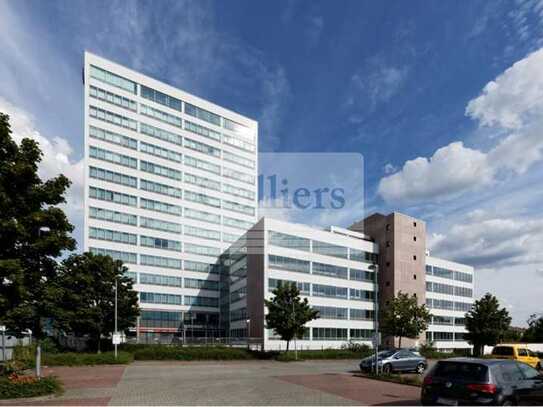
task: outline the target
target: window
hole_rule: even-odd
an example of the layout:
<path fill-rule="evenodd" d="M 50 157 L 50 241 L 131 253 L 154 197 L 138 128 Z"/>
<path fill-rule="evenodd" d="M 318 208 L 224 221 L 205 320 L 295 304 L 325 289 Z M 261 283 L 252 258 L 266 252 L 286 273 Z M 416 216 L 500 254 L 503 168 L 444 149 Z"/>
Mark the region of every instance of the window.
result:
<path fill-rule="evenodd" d="M 201 153 L 216 157 L 220 157 L 221 153 L 221 150 L 204 143 L 199 142 L 189 139 L 185 137 L 184 142 L 184 147 L 188 148 Z"/>
<path fill-rule="evenodd" d="M 313 262 L 313 268 L 312 270 L 313 274 L 323 275 L 331 277 L 346 279 L 348 278 L 348 270 L 346 267 L 342 267 L 325 264 L 321 263 Z"/>
<path fill-rule="evenodd" d="M 523 374 L 524 378 L 527 380 L 531 380 L 538 379 L 536 378 L 540 377 L 540 373 L 537 370 L 526 364 L 516 362 L 516 364 Z"/>
<path fill-rule="evenodd" d="M 218 132 L 210 129 L 206 127 L 193 123 L 189 121 L 185 120 L 184 129 L 207 138 L 220 142 L 221 140 L 221 133 Z"/>
<path fill-rule="evenodd" d="M 117 75 L 98 67 L 91 65 L 90 68 L 90 77 L 101 81 L 108 84 L 125 90 L 134 94 L 137 94 L 137 84 L 134 82 Z"/>
<path fill-rule="evenodd" d="M 252 140 L 251 129 L 244 125 L 238 123 L 229 119 L 223 118 L 223 122 L 224 128 L 225 128 L 235 133 L 250 139 Z"/>
<path fill-rule="evenodd" d="M 180 171 L 167 167 L 141 160 L 140 161 L 140 170 L 146 172 L 156 175 L 176 180 L 182 180 L 182 175 L 181 171 Z"/>
<path fill-rule="evenodd" d="M 471 310 L 473 304 L 469 303 L 455 302 L 454 305 L 455 305 L 454 309 L 457 311 L 467 312 Z"/>
<path fill-rule="evenodd" d="M 116 242 L 120 243 L 133 245 L 137 245 L 137 235 L 113 230 L 90 227 L 89 230 L 89 237 L 92 239 L 102 240 Z"/>
<path fill-rule="evenodd" d="M 209 163 L 209 162 L 192 157 L 185 155 L 184 162 L 185 165 L 189 166 L 218 175 L 220 175 L 220 166 L 213 164 Z"/>
<path fill-rule="evenodd" d="M 184 270 L 191 271 L 206 273 L 215 273 L 215 274 L 219 272 L 219 266 L 215 264 L 205 263 L 193 261 L 186 260 L 184 263 Z"/>
<path fill-rule="evenodd" d="M 140 198 L 140 207 L 144 209 L 165 213 L 173 215 L 182 215 L 182 207 L 157 201 L 147 199 L 143 198 Z"/>
<path fill-rule="evenodd" d="M 416 241 L 417 241 L 417 240 L 416 236 L 413 236 L 413 240 Z"/>
<path fill-rule="evenodd" d="M 310 283 L 306 282 L 298 282 L 290 280 L 283 280 L 270 278 L 269 280 L 268 278 L 268 290 L 271 292 L 275 289 L 281 285 L 288 284 L 286 283 L 292 284 L 296 284 L 297 288 L 300 290 L 300 294 L 305 295 L 310 295 Z"/>
<path fill-rule="evenodd" d="M 157 285 L 161 286 L 182 287 L 182 278 L 173 276 L 163 275 L 144 273 L 140 273 L 140 284 Z"/>
<path fill-rule="evenodd" d="M 375 316 L 374 311 L 372 310 L 361 309 L 357 309 L 351 308 L 350 311 L 350 320 L 373 320 Z"/>
<path fill-rule="evenodd" d="M 185 278 L 185 288 L 200 289 L 216 291 L 220 290 L 219 289 L 219 282 L 214 280 L 203 280 L 199 279 Z"/>
<path fill-rule="evenodd" d="M 363 301 L 373 301 L 374 299 L 374 292 L 372 291 L 363 290 L 350 288 L 349 292 L 350 296 L 349 298 L 352 300 Z"/>
<path fill-rule="evenodd" d="M 456 287 L 455 285 L 454 290 L 456 296 L 470 297 L 470 299 L 473 295 L 473 293 L 472 289 L 464 287 Z"/>
<path fill-rule="evenodd" d="M 141 96 L 146 99 L 153 101 L 156 103 L 166 106 L 178 111 L 182 112 L 182 100 L 175 98 L 163 93 L 143 85 L 140 85 Z"/>
<path fill-rule="evenodd" d="M 223 225 L 235 228 L 246 230 L 252 227 L 253 223 L 242 220 L 237 219 L 228 217 L 227 216 L 223 216 Z"/>
<path fill-rule="evenodd" d="M 98 99 L 122 108 L 135 112 L 137 111 L 137 103 L 130 99 L 96 87 L 94 86 L 90 86 L 89 93 L 90 97 Z"/>
<path fill-rule="evenodd" d="M 220 203 L 220 199 L 209 196 L 205 194 L 199 193 L 194 192 L 186 190 L 185 193 L 185 200 L 213 207 L 220 208 L 221 204 Z"/>
<path fill-rule="evenodd" d="M 341 328 L 313 328 L 313 340 L 346 340 L 347 338 L 348 330 Z"/>
<path fill-rule="evenodd" d="M 187 243 L 185 245 L 185 252 L 188 253 L 204 256 L 218 257 L 221 253 L 221 250 L 218 248 L 199 245 Z"/>
<path fill-rule="evenodd" d="M 452 279 L 454 278 L 454 272 L 450 270 L 434 266 L 433 269 L 433 275 L 437 277 Z"/>
<path fill-rule="evenodd" d="M 223 242 L 227 242 L 231 243 L 236 241 L 239 239 L 240 235 L 238 234 L 232 234 L 223 232 L 222 234 L 222 238 Z"/>
<path fill-rule="evenodd" d="M 182 305 L 182 295 L 167 294 L 147 292 L 140 292 L 140 301 L 143 303 L 161 304 L 174 305 Z"/>
<path fill-rule="evenodd" d="M 144 247 L 149 247 L 159 249 L 177 251 L 181 251 L 181 242 L 179 241 L 172 240 L 152 237 L 140 235 L 140 245 Z"/>
<path fill-rule="evenodd" d="M 106 122 L 125 128 L 137 131 L 137 121 L 105 110 L 94 106 L 89 106 L 89 113 L 90 117 Z"/>
<path fill-rule="evenodd" d="M 218 126 L 222 125 L 221 124 L 221 117 L 218 115 L 198 107 L 189 103 L 185 103 L 185 113 L 191 116 L 196 117 L 202 120 Z"/>
<path fill-rule="evenodd" d="M 89 194 L 90 198 L 99 199 L 97 200 L 107 201 L 129 206 L 137 207 L 137 197 L 130 195 L 116 192 L 94 187 L 89 187 Z"/>
<path fill-rule="evenodd" d="M 348 248 L 346 247 L 336 245 L 317 241 L 314 240 L 312 244 L 313 244 L 313 252 L 324 255 L 348 259 Z"/>
<path fill-rule="evenodd" d="M 415 274 L 413 274 L 413 279 L 416 280 L 417 279 L 417 275 Z"/>
<path fill-rule="evenodd" d="M 165 328 L 180 328 L 182 324 L 182 312 L 162 311 L 152 311 L 142 310 L 140 318 L 140 327 Z"/>
<path fill-rule="evenodd" d="M 223 200 L 223 209 L 224 209 L 245 214 L 252 216 L 256 215 L 255 214 L 255 208 L 251 206 L 242 204 L 235 202 L 231 201 Z"/>
<path fill-rule="evenodd" d="M 219 302 L 218 298 L 205 297 L 199 296 L 185 296 L 185 305 L 192 306 L 213 307 L 217 307 L 219 306 Z"/>
<path fill-rule="evenodd" d="M 120 154 L 107 150 L 92 146 L 90 146 L 89 151 L 89 156 L 96 159 L 116 164 L 135 169 L 137 169 L 137 159 L 124 155 Z"/>
<path fill-rule="evenodd" d="M 220 191 L 220 182 L 215 181 L 211 179 L 191 174 L 185 172 L 184 181 L 184 182 L 199 186 L 203 188 L 210 189 L 218 191 Z"/>
<path fill-rule="evenodd" d="M 434 332 L 433 334 L 435 342 L 436 341 L 453 341 L 454 339 L 453 333 L 451 332 Z"/>
<path fill-rule="evenodd" d="M 153 267 L 161 267 L 181 270 L 181 260 L 167 257 L 155 256 L 145 255 L 141 254 L 140 257 L 140 264 Z"/>
<path fill-rule="evenodd" d="M 197 237 L 205 239 L 214 240 L 220 241 L 220 232 L 212 230 L 200 228 L 195 226 L 185 225 L 184 229 L 184 233 L 185 235 Z"/>
<path fill-rule="evenodd" d="M 432 267 L 433 266 L 427 265 L 426 264 L 426 269 L 425 267 L 426 273 L 427 275 L 431 275 L 433 274 Z"/>
<path fill-rule="evenodd" d="M 185 212 L 184 217 L 190 219 L 198 220 L 210 223 L 216 224 L 220 224 L 220 215 L 213 214 L 208 212 L 198 210 L 190 208 L 185 208 Z"/>
<path fill-rule="evenodd" d="M 270 255 L 268 257 L 268 264 L 270 268 L 274 268 L 284 270 L 306 273 L 310 273 L 310 263 L 311 262 L 282 256 Z"/>
<path fill-rule="evenodd" d="M 310 240 L 305 238 L 300 237 L 272 231 L 269 231 L 268 237 L 269 241 L 269 244 L 276 246 L 293 249 L 306 251 L 310 252 Z"/>
<path fill-rule="evenodd" d="M 246 151 L 250 152 L 254 152 L 255 150 L 255 146 L 253 143 L 244 141 L 236 137 L 233 137 L 227 134 L 223 134 L 223 143 L 227 144 L 233 147 Z"/>
<path fill-rule="evenodd" d="M 252 191 L 242 188 L 236 187 L 232 185 L 227 184 L 223 184 L 223 192 L 233 196 L 244 198 L 250 200 L 254 200 L 255 198 L 255 193 Z"/>
<path fill-rule="evenodd" d="M 528 355 L 528 354 L 527 350 L 522 348 L 518 348 L 517 350 L 518 356 L 520 356 L 527 357 Z"/>
<path fill-rule="evenodd" d="M 471 283 L 473 282 L 473 278 L 472 274 L 461 272 L 455 271 L 454 274 L 454 279 L 458 281 L 466 282 Z"/>
<path fill-rule="evenodd" d="M 351 269 L 349 270 L 350 280 L 360 281 L 364 281 L 373 282 L 374 280 L 374 273 L 369 271 Z"/>
<path fill-rule="evenodd" d="M 89 126 L 89 136 L 92 138 L 98 139 L 106 142 L 118 145 L 132 149 L 137 151 L 137 140 L 123 135 L 106 130 L 102 129 L 93 126 Z"/>
<path fill-rule="evenodd" d="M 150 144 L 146 143 L 142 141 L 140 144 L 140 151 L 158 157 L 171 161 L 178 163 L 182 163 L 182 154 L 171 150 Z"/>
<path fill-rule="evenodd" d="M 182 137 L 169 131 L 158 128 L 144 123 L 140 123 L 140 133 L 144 134 L 157 139 L 169 142 L 170 143 L 181 146 L 182 144 Z"/>
<path fill-rule="evenodd" d="M 501 372 L 502 380 L 507 383 L 520 381 L 524 379 L 522 372 L 517 364 L 518 363 L 505 363 L 501 364 L 499 368 Z"/>
<path fill-rule="evenodd" d="M 141 114 L 155 119 L 162 122 L 178 127 L 182 127 L 182 122 L 181 118 L 176 116 L 151 107 L 143 104 L 140 104 L 140 112 Z"/>
<path fill-rule="evenodd" d="M 230 312 L 230 320 L 231 322 L 238 321 L 246 321 L 247 317 L 247 312 L 246 308 L 241 308 Z"/>
<path fill-rule="evenodd" d="M 373 338 L 374 334 L 374 330 L 366 329 L 350 329 L 350 338 L 353 339 L 361 339 L 370 340 Z"/>
<path fill-rule="evenodd" d="M 104 181 L 127 186 L 137 188 L 137 178 L 129 176 L 119 173 L 91 166 L 89 169 L 89 176 L 92 178 L 99 179 Z"/>
<path fill-rule="evenodd" d="M 97 255 L 110 256 L 115 260 L 119 260 L 127 264 L 137 264 L 137 254 L 128 252 L 120 251 L 98 248 L 91 247 L 90 252 Z"/>
<path fill-rule="evenodd" d="M 417 256 L 415 255 L 413 255 L 413 260 L 417 261 L 415 260 L 417 260 Z"/>
<path fill-rule="evenodd" d="M 378 257 L 376 253 L 372 253 L 363 251 L 361 250 L 350 248 L 349 251 L 349 259 L 354 261 L 358 261 L 362 262 L 375 264 L 378 260 Z"/>
<path fill-rule="evenodd" d="M 137 226 L 137 216 L 131 214 L 115 211 L 93 207 L 89 207 L 89 214 L 90 218 L 102 220 L 117 223 L 130 225 Z"/>
<path fill-rule="evenodd" d="M 339 319 L 348 320 L 348 308 L 342 308 L 326 306 L 313 305 L 313 309 L 319 311 L 319 319 Z"/>
<path fill-rule="evenodd" d="M 416 227 L 417 225 L 417 223 L 415 222 L 413 222 L 413 226 Z"/>
<path fill-rule="evenodd" d="M 163 184 L 141 179 L 140 182 L 140 189 L 150 192 L 154 192 L 155 193 L 173 197 L 178 198 L 182 198 L 182 189 Z"/>
<path fill-rule="evenodd" d="M 226 161 L 234 163 L 238 165 L 253 169 L 255 168 L 255 162 L 252 160 L 233 153 L 226 150 L 224 150 L 223 153 L 223 159 Z"/>
<path fill-rule="evenodd" d="M 141 216 L 140 219 L 140 227 L 167 232 L 178 234 L 181 234 L 181 225 L 177 223 L 165 221 L 157 219 L 149 218 Z"/>
<path fill-rule="evenodd" d="M 437 325 L 453 325 L 454 319 L 453 317 L 437 316 L 433 316 L 432 320 L 432 324 Z"/>
<path fill-rule="evenodd" d="M 339 298 L 348 299 L 348 289 L 345 287 L 329 286 L 327 285 L 313 284 L 313 296 Z"/>

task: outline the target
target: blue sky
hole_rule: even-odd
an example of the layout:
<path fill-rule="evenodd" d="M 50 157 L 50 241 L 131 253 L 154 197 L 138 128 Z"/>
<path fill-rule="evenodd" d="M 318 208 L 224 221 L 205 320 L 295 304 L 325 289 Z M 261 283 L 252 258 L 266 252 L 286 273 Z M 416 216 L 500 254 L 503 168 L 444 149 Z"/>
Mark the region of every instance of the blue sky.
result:
<path fill-rule="evenodd" d="M 335 152 L 360 153 L 365 157 L 365 211 L 402 211 L 427 221 L 430 245 L 434 254 L 477 266 L 477 294 L 492 290 L 510 310 L 516 324 L 523 324 L 530 313 L 542 311 L 543 255 L 542 173 L 543 50 L 543 4 L 542 0 L 441 2 L 417 1 L 346 1 L 338 2 L 296 1 L 257 2 L 251 1 L 208 2 L 204 1 L 141 2 L 25 1 L 0 1 L 0 109 L 11 113 L 19 134 L 38 138 L 46 151 L 42 172 L 47 177 L 63 171 L 75 179 L 67 208 L 81 238 L 82 150 L 82 52 L 87 49 L 260 121 L 260 151 L 289 152 Z M 337 221 L 344 227 L 361 215 L 354 213 Z"/>

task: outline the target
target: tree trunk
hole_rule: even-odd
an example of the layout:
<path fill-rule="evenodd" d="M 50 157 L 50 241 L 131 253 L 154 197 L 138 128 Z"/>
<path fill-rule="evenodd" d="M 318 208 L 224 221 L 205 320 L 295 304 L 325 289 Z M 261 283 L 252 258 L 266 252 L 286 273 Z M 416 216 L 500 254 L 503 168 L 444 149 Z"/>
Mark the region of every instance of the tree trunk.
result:
<path fill-rule="evenodd" d="M 401 350 L 401 346 L 402 338 L 400 335 L 399 340 L 399 344 L 398 346 Z"/>
<path fill-rule="evenodd" d="M 288 353 L 289 349 L 290 340 L 287 340 L 286 353 Z"/>
<path fill-rule="evenodd" d="M 101 352 L 101 334 L 100 332 L 97 336 L 97 353 L 100 354 Z"/>

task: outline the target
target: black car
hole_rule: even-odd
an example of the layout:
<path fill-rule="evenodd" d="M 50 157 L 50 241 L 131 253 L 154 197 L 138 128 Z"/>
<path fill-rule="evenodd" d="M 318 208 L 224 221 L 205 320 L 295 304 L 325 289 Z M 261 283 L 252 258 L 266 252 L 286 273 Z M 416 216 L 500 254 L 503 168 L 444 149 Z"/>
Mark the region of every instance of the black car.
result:
<path fill-rule="evenodd" d="M 454 358 L 440 361 L 430 370 L 424 379 L 421 392 L 422 405 L 543 405 L 543 377 L 538 371 L 526 364 L 511 360 L 464 358 Z"/>

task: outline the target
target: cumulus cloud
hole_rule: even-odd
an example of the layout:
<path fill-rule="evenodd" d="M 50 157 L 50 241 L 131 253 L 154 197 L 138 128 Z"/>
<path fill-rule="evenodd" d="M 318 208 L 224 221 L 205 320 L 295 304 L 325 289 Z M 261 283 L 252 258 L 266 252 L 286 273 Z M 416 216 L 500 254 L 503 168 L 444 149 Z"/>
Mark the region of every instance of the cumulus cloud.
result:
<path fill-rule="evenodd" d="M 420 157 L 406 162 L 400 171 L 382 178 L 378 187 L 378 193 L 388 203 L 408 203 L 422 202 L 430 200 L 438 202 L 457 197 L 468 191 L 473 191 L 493 184 L 506 174 L 523 174 L 535 163 L 543 159 L 543 48 L 518 62 L 485 86 L 480 96 L 470 101 L 466 108 L 466 114 L 479 122 L 480 127 L 488 127 L 500 136 L 496 145 L 486 151 L 465 147 L 461 141 L 454 142 L 437 150 L 430 158 Z"/>

